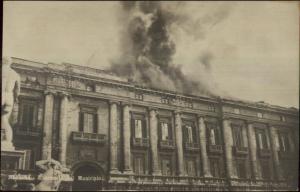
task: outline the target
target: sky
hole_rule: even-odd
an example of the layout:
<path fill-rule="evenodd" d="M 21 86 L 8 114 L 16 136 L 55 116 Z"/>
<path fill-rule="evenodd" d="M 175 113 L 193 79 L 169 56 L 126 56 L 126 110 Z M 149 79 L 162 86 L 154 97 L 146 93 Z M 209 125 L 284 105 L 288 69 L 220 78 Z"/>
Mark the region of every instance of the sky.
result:
<path fill-rule="evenodd" d="M 271 104 L 289 107 L 299 107 L 299 11 L 298 2 L 186 2 L 176 6 L 171 1 L 164 6 L 185 18 L 173 24 L 169 31 L 176 46 L 176 52 L 173 58 L 174 65 L 180 65 L 184 74 L 200 81 L 211 82 L 226 95 L 248 101 L 264 101 Z M 110 66 L 111 62 L 118 58 L 125 47 L 120 45 L 120 39 L 126 18 L 122 14 L 120 2 L 82 2 L 78 1 L 70 2 L 49 1 L 45 2 L 15 1 L 9 2 L 5 0 L 3 15 L 3 55 L 12 56 L 35 61 L 60 63 L 64 62 L 104 69 Z M 209 64 L 209 74 L 204 74 L 199 71 L 205 59 Z"/>

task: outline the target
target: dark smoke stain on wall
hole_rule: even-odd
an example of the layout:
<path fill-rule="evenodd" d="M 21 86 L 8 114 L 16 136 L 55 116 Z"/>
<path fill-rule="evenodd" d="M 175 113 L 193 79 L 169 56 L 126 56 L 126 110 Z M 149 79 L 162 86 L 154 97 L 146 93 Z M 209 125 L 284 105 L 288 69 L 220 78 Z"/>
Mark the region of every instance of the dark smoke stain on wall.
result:
<path fill-rule="evenodd" d="M 173 57 L 176 51 L 176 46 L 170 37 L 169 27 L 176 19 L 176 15 L 169 11 L 167 11 L 161 7 L 161 2 L 153 2 L 147 1 L 139 2 L 130 1 L 126 2 L 121 2 L 124 11 L 128 19 L 128 23 L 125 27 L 126 29 L 123 34 L 123 40 L 124 53 L 122 56 L 120 61 L 112 63 L 110 70 L 118 75 L 126 77 L 132 82 L 142 86 L 146 86 L 152 88 L 162 89 L 179 92 L 187 94 L 192 94 L 212 96 L 214 95 L 204 86 L 199 82 L 192 80 L 182 72 L 181 67 L 173 63 Z"/>

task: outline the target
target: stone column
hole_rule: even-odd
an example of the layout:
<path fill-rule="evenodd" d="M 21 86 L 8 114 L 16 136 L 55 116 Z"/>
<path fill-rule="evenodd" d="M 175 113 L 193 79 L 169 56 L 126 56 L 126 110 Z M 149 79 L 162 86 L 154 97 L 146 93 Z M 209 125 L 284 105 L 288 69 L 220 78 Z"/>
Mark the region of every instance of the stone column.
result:
<path fill-rule="evenodd" d="M 199 133 L 200 143 L 201 155 L 201 159 L 203 170 L 203 176 L 206 177 L 212 177 L 210 169 L 208 157 L 207 152 L 206 143 L 207 145 L 206 136 L 206 128 L 205 124 L 204 119 L 202 116 L 198 116 L 198 121 Z"/>
<path fill-rule="evenodd" d="M 260 178 L 259 175 L 257 163 L 257 149 L 255 133 L 254 127 L 252 122 L 247 122 L 248 126 L 247 128 L 248 140 L 249 145 L 250 157 L 252 168 L 252 176 L 255 180 Z"/>
<path fill-rule="evenodd" d="M 230 121 L 227 119 L 223 119 L 223 133 L 224 137 L 225 151 L 226 165 L 227 173 L 229 178 L 237 178 L 237 176 L 235 174 L 233 164 L 232 151 L 233 141 L 232 132 L 230 124 Z"/>
<path fill-rule="evenodd" d="M 117 122 L 117 106 L 118 102 L 114 101 L 110 101 L 110 140 L 110 173 L 112 174 L 117 173 L 115 174 L 119 173 L 118 166 L 118 158 L 117 153 L 118 153 L 117 149 L 118 145 Z"/>
<path fill-rule="evenodd" d="M 124 173 L 128 174 L 132 174 L 131 157 L 131 149 L 130 142 L 131 134 L 130 123 L 129 104 L 125 103 L 122 103 L 123 107 L 123 138 L 124 156 Z"/>
<path fill-rule="evenodd" d="M 282 170 L 280 165 L 280 161 L 279 159 L 277 147 L 276 142 L 277 137 L 278 137 L 276 129 L 274 126 L 270 125 L 270 137 L 271 147 L 273 159 L 276 175 L 276 176 L 278 180 L 282 180 L 283 179 L 283 175 Z"/>
<path fill-rule="evenodd" d="M 157 141 L 158 143 L 157 121 L 157 110 L 153 108 L 151 108 L 149 109 L 150 121 L 150 136 L 151 152 L 152 174 L 153 175 L 162 175 L 158 160 L 158 152 L 157 150 L 158 146 Z"/>
<path fill-rule="evenodd" d="M 67 121 L 68 123 L 67 117 L 68 99 L 68 95 L 64 93 L 60 95 L 61 97 L 60 115 L 59 124 L 59 160 L 61 163 L 61 164 L 65 166 L 66 164 L 66 157 L 67 143 L 68 139 L 67 136 L 68 132 Z"/>
<path fill-rule="evenodd" d="M 175 125 L 176 141 L 177 153 L 178 171 L 178 175 L 181 176 L 186 176 L 185 170 L 184 167 L 183 147 L 182 128 L 181 116 L 180 112 L 175 112 Z"/>
<path fill-rule="evenodd" d="M 44 160 L 51 159 L 52 145 L 52 132 L 53 114 L 54 95 L 52 92 L 46 91 L 45 94 L 45 99 L 44 118 L 43 134 L 42 151 L 42 159 Z"/>

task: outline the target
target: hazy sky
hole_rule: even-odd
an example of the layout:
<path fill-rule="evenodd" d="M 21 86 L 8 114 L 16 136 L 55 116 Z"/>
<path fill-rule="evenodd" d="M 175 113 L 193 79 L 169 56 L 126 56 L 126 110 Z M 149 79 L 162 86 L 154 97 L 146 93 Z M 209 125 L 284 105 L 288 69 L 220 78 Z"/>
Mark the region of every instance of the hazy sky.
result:
<path fill-rule="evenodd" d="M 264 101 L 276 105 L 298 107 L 299 87 L 299 26 L 298 3 L 294 2 L 187 2 L 182 6 L 174 7 L 172 2 L 169 6 L 180 14 L 185 15 L 186 19 L 173 26 L 172 37 L 176 45 L 176 53 L 174 57 L 174 64 L 180 64 L 184 73 L 202 81 L 206 80 L 197 73 L 203 55 L 209 55 L 209 59 L 211 71 L 209 81 L 214 81 L 221 90 L 237 98 L 253 101 Z M 111 60 L 118 57 L 122 49 L 119 42 L 120 38 L 120 32 L 123 27 L 120 12 L 120 6 L 118 2 L 34 2 L 6 2 L 4 3 L 3 34 L 3 54 L 46 63 L 51 62 L 61 63 L 66 62 L 100 68 L 104 68 L 110 65 Z"/>

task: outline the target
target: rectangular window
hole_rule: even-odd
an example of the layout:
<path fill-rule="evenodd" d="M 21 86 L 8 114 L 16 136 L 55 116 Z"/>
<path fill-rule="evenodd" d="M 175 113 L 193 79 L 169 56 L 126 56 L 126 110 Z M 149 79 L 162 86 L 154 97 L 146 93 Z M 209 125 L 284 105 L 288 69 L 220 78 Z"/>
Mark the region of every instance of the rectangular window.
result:
<path fill-rule="evenodd" d="M 220 132 L 217 126 L 211 123 L 207 123 L 206 125 L 207 129 L 207 134 L 209 139 L 208 140 L 209 145 L 220 145 L 221 141 L 220 143 Z"/>
<path fill-rule="evenodd" d="M 79 131 L 87 133 L 97 133 L 98 131 L 98 127 L 97 129 L 98 123 L 98 116 L 96 110 L 96 108 L 92 108 L 82 107 L 79 115 L 80 123 Z"/>
<path fill-rule="evenodd" d="M 131 123 L 131 133 L 134 138 L 138 138 L 139 139 L 143 138 L 147 138 L 147 132 L 146 121 L 144 115 L 138 114 L 132 114 Z"/>
<path fill-rule="evenodd" d="M 183 136 L 184 142 L 189 143 L 197 143 L 196 131 L 196 127 L 194 126 L 194 122 L 190 121 L 185 121 L 183 124 Z"/>
<path fill-rule="evenodd" d="M 236 162 L 237 174 L 238 178 L 243 178 L 243 179 L 247 178 L 247 169 L 246 162 L 248 162 L 244 159 L 237 159 Z"/>
<path fill-rule="evenodd" d="M 169 176 L 172 175 L 171 160 L 170 158 L 162 158 L 162 163 L 161 161 L 162 167 L 162 174 L 165 175 Z"/>
<path fill-rule="evenodd" d="M 143 156 L 138 156 L 134 157 L 134 172 L 139 175 L 144 174 L 145 174 L 145 160 Z"/>
<path fill-rule="evenodd" d="M 135 138 L 142 138 L 142 120 L 136 119 L 134 120 L 135 124 Z"/>
<path fill-rule="evenodd" d="M 196 164 L 194 159 L 190 159 L 186 161 L 186 168 L 188 176 L 196 176 L 196 169 L 197 171 L 196 166 Z"/>
<path fill-rule="evenodd" d="M 259 149 L 268 149 L 268 142 L 266 132 L 266 130 L 257 130 L 256 136 L 257 142 L 257 146 L 258 144 Z"/>
<path fill-rule="evenodd" d="M 279 139 L 279 143 L 280 151 L 288 151 L 290 150 L 289 141 L 288 134 L 287 132 L 283 132 L 278 134 Z"/>
<path fill-rule="evenodd" d="M 233 125 L 232 128 L 233 138 L 235 146 L 239 147 L 243 147 L 244 146 L 243 144 L 243 140 L 242 127 L 241 127 L 237 125 Z"/>
<path fill-rule="evenodd" d="M 168 124 L 164 122 L 161 122 L 161 132 L 162 136 L 161 134 L 162 138 L 163 142 L 165 140 L 169 140 L 169 131 Z"/>
<path fill-rule="evenodd" d="M 210 159 L 210 163 L 211 173 L 213 177 L 215 177 L 220 178 L 221 176 L 221 169 L 220 162 L 218 158 L 212 158 Z"/>
<path fill-rule="evenodd" d="M 270 164 L 268 160 L 261 160 L 261 168 L 262 178 L 267 180 L 270 179 Z"/>
<path fill-rule="evenodd" d="M 36 130 L 37 118 L 38 112 L 37 114 L 38 106 L 37 102 L 30 100 L 22 99 L 21 102 L 20 106 L 21 106 L 19 119 L 20 129 L 28 131 L 31 131 Z"/>

